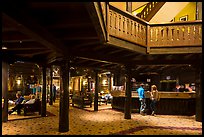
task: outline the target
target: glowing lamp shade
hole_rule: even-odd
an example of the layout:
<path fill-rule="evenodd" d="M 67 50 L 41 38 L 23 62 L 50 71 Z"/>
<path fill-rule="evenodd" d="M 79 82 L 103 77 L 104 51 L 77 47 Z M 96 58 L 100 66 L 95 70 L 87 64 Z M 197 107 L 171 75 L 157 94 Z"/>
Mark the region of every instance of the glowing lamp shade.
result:
<path fill-rule="evenodd" d="M 17 80 L 17 84 L 20 85 L 21 84 L 21 80 Z"/>

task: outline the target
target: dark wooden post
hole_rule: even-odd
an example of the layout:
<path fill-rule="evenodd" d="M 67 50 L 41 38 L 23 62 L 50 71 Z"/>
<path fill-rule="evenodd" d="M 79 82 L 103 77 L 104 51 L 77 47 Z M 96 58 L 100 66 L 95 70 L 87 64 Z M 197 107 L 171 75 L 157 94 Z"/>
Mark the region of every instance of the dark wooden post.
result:
<path fill-rule="evenodd" d="M 43 69 L 43 85 L 42 98 L 41 111 L 41 116 L 44 117 L 46 116 L 46 67 L 44 64 Z"/>
<path fill-rule="evenodd" d="M 53 76 L 53 68 L 51 64 L 50 69 L 50 98 L 49 105 L 53 105 L 53 93 L 52 95 L 53 91 L 52 88 L 53 90 L 52 86 Z"/>
<path fill-rule="evenodd" d="M 4 102 L 2 112 L 2 122 L 7 122 L 8 120 L 8 100 L 7 102 L 8 98 L 8 70 L 9 66 L 7 62 L 3 61 L 2 64 L 2 98 L 4 99 L 3 104 Z"/>
<path fill-rule="evenodd" d="M 112 85 L 111 80 L 111 72 L 110 74 L 106 74 L 108 78 L 108 88 L 110 94 L 111 91 L 111 83 Z"/>
<path fill-rule="evenodd" d="M 88 90 L 89 94 L 91 90 L 91 78 L 92 77 L 88 76 Z"/>
<path fill-rule="evenodd" d="M 132 13 L 132 2 L 126 2 L 126 11 L 130 13 Z"/>
<path fill-rule="evenodd" d="M 70 64 L 69 59 L 64 59 L 61 63 L 61 73 L 62 71 L 61 75 L 62 79 L 63 89 L 60 94 L 60 104 L 59 121 L 59 132 L 65 132 L 69 131 L 69 118 L 68 114 L 69 110 L 69 78 L 70 68 Z"/>
<path fill-rule="evenodd" d="M 126 84 L 125 99 L 125 105 L 124 112 L 125 114 L 124 118 L 127 119 L 131 119 L 131 98 L 132 100 L 131 95 L 132 94 L 131 91 L 132 87 L 131 80 L 132 77 L 131 72 L 131 68 L 128 66 L 127 65 L 125 69 L 126 73 Z"/>
<path fill-rule="evenodd" d="M 196 99 L 196 121 L 202 122 L 202 68 L 201 63 L 198 67 L 198 65 L 195 66 L 196 70 L 195 76 L 196 75 L 195 83 Z"/>
<path fill-rule="evenodd" d="M 95 72 L 95 88 L 94 101 L 94 111 L 98 111 L 98 98 L 99 84 L 98 71 L 99 70 L 94 70 Z"/>

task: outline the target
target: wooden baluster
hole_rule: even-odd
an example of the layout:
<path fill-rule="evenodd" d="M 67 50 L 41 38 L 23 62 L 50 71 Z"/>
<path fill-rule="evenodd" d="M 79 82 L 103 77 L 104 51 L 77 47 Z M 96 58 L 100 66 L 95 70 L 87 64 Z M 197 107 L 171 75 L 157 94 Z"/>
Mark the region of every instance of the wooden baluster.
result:
<path fill-rule="evenodd" d="M 202 26 L 199 25 L 199 43 L 202 43 Z"/>
<path fill-rule="evenodd" d="M 131 19 L 127 18 L 127 31 L 126 35 L 128 39 L 128 37 L 130 32 L 129 33 L 130 30 L 130 26 L 129 28 L 130 24 L 130 20 Z"/>
<path fill-rule="evenodd" d="M 179 29 L 177 25 L 176 30 L 176 34 L 175 45 L 178 45 L 179 43 Z"/>
<path fill-rule="evenodd" d="M 116 12 L 114 12 L 113 15 L 113 23 L 112 23 L 113 25 L 113 29 L 112 30 L 114 35 L 116 35 Z"/>
<path fill-rule="evenodd" d="M 166 41 L 166 45 L 169 46 L 170 46 L 171 39 L 170 36 L 170 27 L 168 27 L 170 26 L 166 27 L 166 34 L 167 36 Z"/>
<path fill-rule="evenodd" d="M 131 28 L 130 29 L 131 39 L 134 39 L 133 35 L 134 37 L 134 30 L 133 32 L 134 28 L 134 22 L 135 21 L 131 20 Z"/>
<path fill-rule="evenodd" d="M 193 45 L 194 41 L 194 26 L 192 25 L 190 25 L 190 45 Z"/>
<path fill-rule="evenodd" d="M 162 45 L 165 46 L 167 45 L 167 27 L 163 27 L 163 36 Z"/>
<path fill-rule="evenodd" d="M 153 46 L 153 40 L 155 40 L 155 39 L 154 35 L 155 37 L 154 32 L 154 27 L 149 27 L 150 31 L 150 33 L 148 34 L 150 34 L 148 38 L 149 42 L 149 46 L 148 44 L 149 48 L 152 44 Z"/>
<path fill-rule="evenodd" d="M 141 36 L 142 38 L 141 33 L 142 35 L 141 30 L 141 24 L 138 24 L 138 43 L 141 44 Z"/>
<path fill-rule="evenodd" d="M 183 30 L 182 26 L 179 26 L 179 41 L 178 45 L 184 46 L 183 45 L 183 41 L 184 43 L 183 36 Z"/>
<path fill-rule="evenodd" d="M 118 18 L 118 13 L 116 13 L 115 16 L 115 32 L 116 36 L 119 36 L 119 30 L 118 27 L 119 29 Z"/>
<path fill-rule="evenodd" d="M 190 26 L 188 24 L 187 29 L 187 35 L 186 33 L 187 36 L 186 37 L 188 46 L 189 44 L 190 46 Z"/>
<path fill-rule="evenodd" d="M 119 29 L 118 34 L 120 38 L 122 35 L 122 18 L 120 14 L 118 16 L 118 31 Z"/>
<path fill-rule="evenodd" d="M 200 43 L 199 40 L 199 26 L 197 25 L 195 25 L 195 32 L 194 36 L 195 38 L 194 45 L 198 45 Z"/>
<path fill-rule="evenodd" d="M 137 34 L 138 30 L 138 24 L 139 23 L 135 22 L 135 39 L 137 43 L 138 32 Z"/>
<path fill-rule="evenodd" d="M 158 27 L 157 32 L 157 45 L 158 47 L 161 43 L 162 38 L 160 37 L 162 37 L 161 34 L 161 27 Z"/>
<path fill-rule="evenodd" d="M 109 25 L 110 23 L 110 27 L 108 28 L 110 28 L 110 32 L 108 33 L 112 34 L 112 17 L 113 19 L 112 14 L 113 14 L 111 10 L 110 10 L 109 14 L 110 16 L 109 20 L 110 19 Z"/>
<path fill-rule="evenodd" d="M 123 35 L 121 35 L 125 38 L 126 38 L 126 34 L 127 28 L 126 23 L 127 25 L 126 21 L 126 17 L 124 15 L 123 17 Z"/>
<path fill-rule="evenodd" d="M 156 44 L 158 41 L 157 37 L 158 29 L 155 27 L 154 27 L 153 32 L 153 40 L 152 38 L 153 42 L 152 45 L 158 45 Z"/>
<path fill-rule="evenodd" d="M 146 30 L 145 26 L 142 25 L 142 30 L 141 28 L 142 32 L 142 45 L 144 45 L 145 47 L 146 43 Z"/>
<path fill-rule="evenodd" d="M 182 44 L 187 45 L 188 45 L 188 26 L 184 25 L 186 26 L 183 26 L 183 30 L 184 28 L 183 33 L 184 43 Z"/>
<path fill-rule="evenodd" d="M 174 25 L 171 30 L 172 40 L 171 38 L 172 44 L 173 47 L 175 44 L 176 38 L 177 40 L 176 35 L 176 27 Z"/>

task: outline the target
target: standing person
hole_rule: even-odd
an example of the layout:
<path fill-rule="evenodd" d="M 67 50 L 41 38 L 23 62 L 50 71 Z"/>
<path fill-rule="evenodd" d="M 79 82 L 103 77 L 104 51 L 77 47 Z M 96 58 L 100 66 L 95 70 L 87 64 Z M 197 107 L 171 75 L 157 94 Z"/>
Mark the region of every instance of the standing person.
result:
<path fill-rule="evenodd" d="M 154 115 L 155 114 L 156 104 L 159 99 L 159 96 L 158 91 L 156 85 L 152 85 L 151 88 L 150 97 L 151 103 L 150 104 L 150 108 L 152 112 L 151 115 Z"/>
<path fill-rule="evenodd" d="M 36 89 L 36 97 L 39 99 L 41 99 L 41 89 L 40 84 L 37 84 Z"/>
<path fill-rule="evenodd" d="M 144 84 L 142 82 L 140 85 L 140 88 L 137 89 L 138 94 L 140 103 L 141 103 L 140 108 L 140 114 L 145 115 L 146 103 L 145 104 L 146 100 L 145 102 L 144 88 L 143 89 Z"/>
<path fill-rule="evenodd" d="M 36 84 L 34 84 L 33 89 L 33 90 L 32 94 L 36 95 Z"/>
<path fill-rule="evenodd" d="M 24 99 L 20 92 L 17 92 L 16 95 L 17 100 L 16 100 L 14 104 L 16 105 L 10 110 L 8 112 L 9 115 L 15 111 L 17 111 L 18 114 L 20 114 L 20 111 L 23 106 L 21 103 L 22 103 Z"/>
<path fill-rule="evenodd" d="M 53 92 L 53 102 L 55 102 L 56 96 L 56 91 L 57 93 L 56 87 L 53 83 L 53 90 L 52 88 Z"/>

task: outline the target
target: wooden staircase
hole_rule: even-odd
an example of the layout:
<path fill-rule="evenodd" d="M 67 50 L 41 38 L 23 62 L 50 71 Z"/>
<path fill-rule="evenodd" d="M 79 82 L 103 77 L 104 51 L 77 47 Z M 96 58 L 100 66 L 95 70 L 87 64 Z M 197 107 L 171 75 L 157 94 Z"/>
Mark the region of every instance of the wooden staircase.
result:
<path fill-rule="evenodd" d="M 148 23 L 152 18 L 159 10 L 165 3 L 166 2 L 149 2 L 146 6 L 141 12 L 142 13 L 137 14 L 137 16 L 147 21 Z"/>

